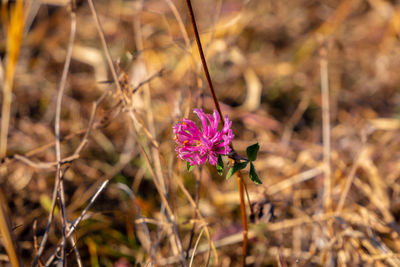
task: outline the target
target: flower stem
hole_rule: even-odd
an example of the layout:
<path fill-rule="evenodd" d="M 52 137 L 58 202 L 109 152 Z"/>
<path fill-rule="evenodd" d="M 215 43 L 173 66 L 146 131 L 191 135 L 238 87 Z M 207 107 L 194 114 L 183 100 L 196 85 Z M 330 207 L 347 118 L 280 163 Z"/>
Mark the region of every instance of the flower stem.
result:
<path fill-rule="evenodd" d="M 242 254 L 243 252 L 241 265 L 244 267 L 245 265 L 245 261 L 247 253 L 248 230 L 247 223 L 246 209 L 245 205 L 244 194 L 244 187 L 242 175 L 240 171 L 238 171 L 237 174 L 237 180 L 239 189 L 240 199 L 240 206 L 242 222 L 243 230 L 243 235 L 242 252 Z"/>
<path fill-rule="evenodd" d="M 186 1 L 188 8 L 194 33 L 195 34 L 195 38 L 199 52 L 202 63 L 202 64 L 204 71 L 210 90 L 215 106 L 220 115 L 223 125 L 224 123 L 224 118 L 221 111 L 218 99 L 217 98 L 215 92 L 209 72 L 205 57 L 203 51 L 202 45 L 200 39 L 196 22 L 192 6 L 190 0 L 186 0 Z"/>
<path fill-rule="evenodd" d="M 225 124 L 224 117 L 221 111 L 218 99 L 217 98 L 215 92 L 209 72 L 201 43 L 198 31 L 194 14 L 192 6 L 190 0 L 186 0 L 187 5 L 191 20 L 196 41 L 205 75 L 207 80 L 212 97 L 216 108 L 220 115 L 223 124 Z M 245 265 L 245 260 L 247 253 L 248 230 L 247 225 L 247 220 L 245 204 L 244 197 L 244 190 L 243 179 L 239 170 L 237 173 L 240 198 L 240 205 L 242 222 L 243 230 L 243 242 L 242 249 L 243 253 L 242 258 L 242 262 L 241 266 L 244 267 Z M 236 163 L 240 160 L 234 159 Z M 233 151 L 233 147 L 231 146 Z"/>

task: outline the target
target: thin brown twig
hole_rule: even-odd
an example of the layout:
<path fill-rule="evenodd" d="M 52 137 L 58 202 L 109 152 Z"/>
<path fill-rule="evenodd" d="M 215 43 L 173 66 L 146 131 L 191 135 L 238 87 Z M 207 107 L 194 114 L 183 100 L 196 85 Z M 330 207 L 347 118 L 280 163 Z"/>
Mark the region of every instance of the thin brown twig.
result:
<path fill-rule="evenodd" d="M 72 246 L 76 256 L 76 259 L 78 267 L 82 267 L 83 266 L 80 254 L 78 248 L 77 248 L 75 239 L 73 235 L 72 234 L 70 238 L 71 246 Z M 69 229 L 68 230 L 69 232 Z"/>
<path fill-rule="evenodd" d="M 331 171 L 330 156 L 331 152 L 330 135 L 330 120 L 329 97 L 329 92 L 328 71 L 327 52 L 324 46 L 320 51 L 320 72 L 321 86 L 322 108 L 322 112 L 323 144 L 324 172 L 324 189 L 323 200 L 324 208 L 328 210 L 331 208 L 332 201 L 331 198 Z"/>
<path fill-rule="evenodd" d="M 82 220 L 90 208 L 97 198 L 107 185 L 108 184 L 110 180 L 108 179 L 104 181 L 103 182 L 94 195 L 90 199 L 88 204 L 79 217 L 75 220 L 74 220 L 69 229 L 66 235 L 67 240 L 77 228 L 78 225 Z M 45 265 L 45 266 L 49 266 L 52 263 L 60 249 L 60 248 L 63 244 L 64 240 L 62 240 L 61 244 L 57 247 L 56 251 L 50 256 Z"/>
<path fill-rule="evenodd" d="M 132 89 L 132 93 L 136 93 L 141 87 L 147 84 L 157 77 L 162 76 L 165 71 L 165 69 L 163 68 L 144 80 L 139 83 Z"/>
<path fill-rule="evenodd" d="M 58 183 L 56 181 L 54 184 L 52 199 L 52 203 L 48 219 L 47 225 L 45 229 L 45 233 L 44 234 L 35 258 L 32 264 L 32 266 L 36 266 L 39 260 L 40 263 L 40 258 L 42 253 L 43 253 L 47 240 L 49 236 L 50 227 L 51 227 L 53 219 L 57 194 Z"/>
<path fill-rule="evenodd" d="M 33 243 L 35 252 L 37 255 L 38 248 L 37 233 L 37 222 L 36 218 L 33 222 L 32 226 L 33 232 L 34 233 L 33 236 L 33 240 L 34 242 Z"/>
<path fill-rule="evenodd" d="M 32 265 L 35 266 L 38 260 L 43 252 L 45 245 L 47 241 L 48 235 L 53 218 L 53 213 L 55 208 L 55 204 L 59 187 L 62 182 L 61 173 L 61 168 L 62 162 L 61 158 L 60 137 L 60 124 L 61 108 L 62 100 L 66 85 L 66 82 L 72 57 L 72 52 L 73 44 L 75 39 L 76 27 L 76 14 L 75 14 L 73 2 L 71 1 L 70 19 L 71 23 L 70 28 L 70 34 L 66 57 L 64 65 L 61 79 L 58 92 L 57 99 L 55 121 L 55 132 L 56 140 L 55 144 L 56 152 L 57 167 L 54 191 L 53 190 L 52 208 L 48 220 L 48 224 L 46 228 L 46 231 L 39 248 L 38 253 Z M 63 223 L 62 228 L 64 243 L 65 244 L 66 237 L 65 236 L 67 219 L 65 214 L 63 212 L 63 217 L 62 219 Z M 61 207 L 65 210 L 65 203 L 61 200 Z M 63 258 L 63 263 L 65 266 L 65 258 Z M 63 199 L 61 196 L 60 199 Z M 62 250 L 65 252 L 65 249 Z"/>
<path fill-rule="evenodd" d="M 350 190 L 350 188 L 354 180 L 355 176 L 355 174 L 360 165 L 360 162 L 362 158 L 361 156 L 364 148 L 359 151 L 357 157 L 356 155 L 356 160 L 352 167 L 350 172 L 346 180 L 345 185 L 340 197 L 336 210 L 336 212 L 340 213 L 342 210 L 343 209 L 346 198 Z"/>
<path fill-rule="evenodd" d="M 196 254 L 197 249 L 201 239 L 202 235 L 205 230 L 205 227 L 203 227 L 196 241 L 190 261 L 189 266 L 190 267 L 193 265 L 194 257 Z"/>
<path fill-rule="evenodd" d="M 20 161 L 31 167 L 41 169 L 47 169 L 56 167 L 60 162 L 61 165 L 72 162 L 74 160 L 79 158 L 79 155 L 74 155 L 67 157 L 63 159 L 59 162 L 35 162 L 24 156 L 16 154 L 14 157 L 15 159 Z"/>
<path fill-rule="evenodd" d="M 58 175 L 60 180 L 59 184 L 58 191 L 59 199 L 58 197 L 61 214 L 61 228 L 62 226 L 61 232 L 63 241 L 64 241 L 62 246 L 61 247 L 61 253 L 60 257 L 62 261 L 62 266 L 65 267 L 67 266 L 66 247 L 66 234 L 68 222 L 66 212 L 65 201 L 64 186 L 64 182 L 63 175 L 61 175 L 61 166 L 59 167 L 60 171 Z"/>
<path fill-rule="evenodd" d="M 242 183 L 244 187 L 244 192 L 245 192 L 248 203 L 248 205 L 250 209 L 250 214 L 253 215 L 254 215 L 253 207 L 252 207 L 249 194 L 248 192 L 246 182 L 245 184 L 242 180 Z"/>
<path fill-rule="evenodd" d="M 62 75 L 58 92 L 56 105 L 55 124 L 55 131 L 56 143 L 55 147 L 57 164 L 56 180 L 59 180 L 59 189 L 58 187 L 61 212 L 62 233 L 64 244 L 61 250 L 61 255 L 63 266 L 66 266 L 66 250 L 65 246 L 66 242 L 66 234 L 68 221 L 66 213 L 65 201 L 63 181 L 61 166 L 61 155 L 60 132 L 60 119 L 61 115 L 62 101 L 64 93 L 66 87 L 66 83 L 69 71 L 72 55 L 73 44 L 75 40 L 76 28 L 76 18 L 74 2 L 75 1 L 71 0 L 70 3 L 70 23 L 71 21 L 70 29 L 70 33 L 68 46 Z"/>

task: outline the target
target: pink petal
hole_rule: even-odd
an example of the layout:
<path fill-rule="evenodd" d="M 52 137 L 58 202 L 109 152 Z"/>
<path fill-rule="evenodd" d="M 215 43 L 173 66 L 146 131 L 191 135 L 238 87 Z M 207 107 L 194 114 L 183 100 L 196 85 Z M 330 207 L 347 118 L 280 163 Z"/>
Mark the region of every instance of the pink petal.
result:
<path fill-rule="evenodd" d="M 210 164 L 214 166 L 217 164 L 217 160 L 218 161 L 216 156 L 214 152 L 210 152 L 209 159 Z"/>

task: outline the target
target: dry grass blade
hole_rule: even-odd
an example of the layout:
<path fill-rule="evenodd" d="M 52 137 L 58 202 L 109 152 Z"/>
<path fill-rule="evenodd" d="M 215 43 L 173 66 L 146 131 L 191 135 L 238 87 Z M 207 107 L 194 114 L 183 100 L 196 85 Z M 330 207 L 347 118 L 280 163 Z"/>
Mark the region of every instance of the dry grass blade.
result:
<path fill-rule="evenodd" d="M 178 23 L 179 27 L 180 30 L 184 39 L 187 51 L 189 54 L 189 48 L 190 50 L 191 46 L 187 31 L 183 22 L 183 20 L 176 7 L 172 1 L 170 0 L 166 0 L 176 19 Z"/>
<path fill-rule="evenodd" d="M 321 90 L 322 106 L 322 117 L 323 139 L 324 170 L 324 188 L 323 201 L 325 210 L 331 210 L 332 200 L 331 189 L 332 185 L 331 168 L 331 144 L 330 121 L 329 85 L 328 74 L 328 67 L 327 54 L 328 52 L 325 44 L 325 47 L 321 48 L 320 53 L 321 58 L 320 61 Z"/>
<path fill-rule="evenodd" d="M 292 186 L 306 181 L 314 178 L 322 173 L 323 173 L 324 167 L 318 167 L 301 173 L 292 177 L 288 178 L 281 182 L 270 186 L 267 188 L 267 192 L 270 196 L 271 195 L 275 194 L 283 190 Z"/>
<path fill-rule="evenodd" d="M 21 261 L 20 261 L 16 247 L 16 244 L 9 218 L 7 210 L 8 210 L 6 206 L 5 207 L 6 202 L 2 191 L 0 187 L 0 233 L 7 253 L 10 260 L 11 265 L 17 267 L 21 266 Z"/>
<path fill-rule="evenodd" d="M 202 235 L 205 229 L 204 227 L 203 227 L 199 234 L 199 235 L 195 243 L 195 245 L 193 249 L 192 255 L 190 259 L 189 266 L 190 267 L 193 265 L 194 257 L 196 255 L 196 251 L 200 242 Z"/>
<path fill-rule="evenodd" d="M 12 212 L 0 214 L 1 242 L 0 265 L 43 265 L 160 266 L 315 266 L 400 266 L 400 136 L 400 77 L 397 71 L 400 67 L 400 5 L 394 1 L 309 1 L 301 0 L 275 1 L 211 0 L 190 0 L 208 67 L 218 98 L 215 104 L 202 75 L 194 34 L 185 1 L 160 0 L 118 1 L 79 1 L 71 14 L 69 0 L 23 1 L 2 1 L 0 32 L 0 100 L 3 110 L 1 115 L 0 152 L 7 155 L 0 160 L 0 188 L 4 195 L 0 212 L 8 207 Z M 207 115 L 217 108 L 232 121 L 233 146 L 237 152 L 232 158 L 242 162 L 248 146 L 258 142 L 260 149 L 254 165 L 264 185 L 258 186 L 248 180 L 249 169 L 242 169 L 242 178 L 226 180 L 221 174 L 221 161 L 217 170 L 208 163 L 187 173 L 186 163 L 177 157 L 172 126 L 186 118 L 202 126 L 192 111 L 193 107 L 201 107 Z M 76 17 L 76 41 L 71 41 L 70 30 Z M 224 175 L 232 166 L 230 160 L 223 157 Z M 12 28 L 21 28 L 24 20 L 23 39 Z M 12 19 L 21 6 L 23 19 Z M 250 208 L 247 215 L 243 203 Z"/>
<path fill-rule="evenodd" d="M 175 176 L 177 181 L 178 185 L 185 195 L 187 199 L 195 210 L 199 218 L 203 223 L 205 226 L 206 224 L 202 215 L 198 209 L 195 202 L 180 180 L 179 177 L 180 176 Z M 207 237 L 209 241 L 208 248 L 208 253 L 206 262 L 208 266 L 208 264 L 210 257 L 210 253 L 211 249 L 212 249 L 216 258 L 217 265 L 218 263 L 218 254 L 215 247 L 214 242 L 212 241 L 210 233 L 207 227 L 207 226 L 204 227 Z"/>
<path fill-rule="evenodd" d="M 9 22 L 8 23 L 4 17 L 3 23 L 8 26 L 7 32 L 6 55 L 6 65 L 5 78 L 3 86 L 2 115 L 0 135 L 0 160 L 6 156 L 7 148 L 8 132 L 10 120 L 10 113 L 12 98 L 12 91 L 15 72 L 21 44 L 24 26 L 24 2 L 21 0 L 17 0 L 14 7 L 11 9 Z M 7 6 L 1 2 L 1 11 L 3 14 L 7 12 L 6 10 Z"/>

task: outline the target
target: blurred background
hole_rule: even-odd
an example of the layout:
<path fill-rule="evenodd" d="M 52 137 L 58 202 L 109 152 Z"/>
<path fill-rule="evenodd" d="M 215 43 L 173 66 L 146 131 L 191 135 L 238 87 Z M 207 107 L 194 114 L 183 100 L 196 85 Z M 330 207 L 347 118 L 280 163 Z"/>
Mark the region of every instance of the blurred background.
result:
<path fill-rule="evenodd" d="M 54 127 L 56 123 L 57 97 L 68 48 L 72 47 L 72 55 L 61 106 L 60 123 L 60 150 L 62 159 L 75 156 L 61 165 L 65 196 L 66 217 L 71 222 L 80 216 L 103 181 L 109 181 L 72 235 L 76 243 L 66 245 L 67 266 L 75 266 L 78 250 L 83 266 L 179 266 L 182 253 L 196 250 L 193 266 L 205 266 L 211 240 L 216 249 L 210 252 L 210 266 L 240 266 L 242 229 L 236 179 L 218 175 L 214 167 L 207 165 L 189 173 L 174 151 L 172 126 L 186 116 L 194 120 L 192 108 L 200 107 L 210 113 L 214 108 L 199 58 L 185 1 L 171 0 L 94 1 L 111 57 L 116 67 L 121 89 L 115 87 L 92 12 L 87 1 L 77 1 L 75 8 L 77 30 L 75 39 L 70 43 L 71 7 L 68 0 L 23 1 L 23 12 L 18 15 L 18 4 L 2 0 L 0 35 L 0 83 L 2 87 L 2 153 L 0 184 L 4 195 L 3 208 L 8 207 L 17 253 L 26 265 L 31 265 L 44 234 L 51 207 L 57 167 Z M 244 174 L 253 213 L 249 226 L 249 246 L 246 261 L 249 266 L 400 266 L 400 188 L 398 181 L 400 174 L 400 123 L 398 119 L 400 112 L 400 2 L 379 0 L 304 1 L 234 0 L 192 0 L 193 6 L 212 80 L 224 114 L 233 121 L 234 147 L 239 154 L 244 155 L 246 147 L 257 142 L 261 147 L 255 166 L 263 185 L 252 184 L 245 169 Z M 57 203 L 46 246 L 40 259 L 44 264 L 62 240 L 62 216 Z M 9 266 L 9 257 L 0 241 L 0 265 Z M 175 218 L 169 221 L 161 191 L 164 195 Z M 83 140 L 88 142 L 77 152 Z"/>

